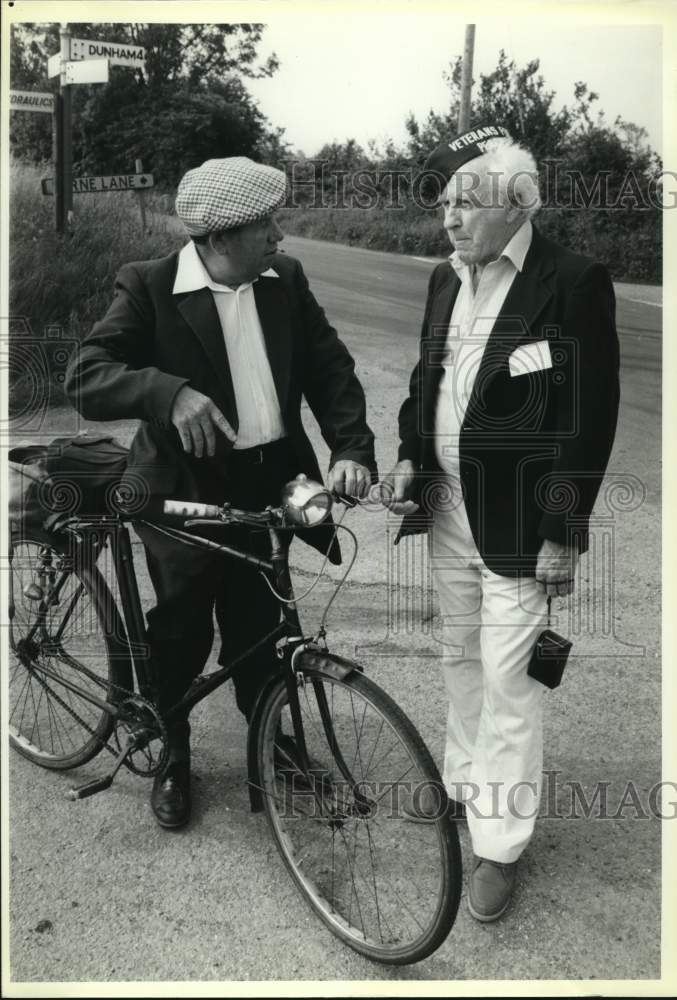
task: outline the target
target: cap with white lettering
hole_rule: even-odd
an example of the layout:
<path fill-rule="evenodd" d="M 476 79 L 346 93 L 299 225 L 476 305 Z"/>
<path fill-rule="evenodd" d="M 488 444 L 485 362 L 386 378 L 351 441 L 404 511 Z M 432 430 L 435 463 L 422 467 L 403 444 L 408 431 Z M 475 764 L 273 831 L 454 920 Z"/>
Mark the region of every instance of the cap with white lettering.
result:
<path fill-rule="evenodd" d="M 250 223 L 269 215 L 282 205 L 286 196 L 286 177 L 283 171 L 257 163 L 246 157 L 231 157 L 220 159 L 212 159 L 186 173 L 179 184 L 175 206 L 176 213 L 191 236 L 198 236 L 233 228 Z"/>
<path fill-rule="evenodd" d="M 502 126 L 489 124 L 479 126 L 460 135 L 450 142 L 441 144 L 432 151 L 425 162 L 424 170 L 442 175 L 446 184 L 454 173 L 467 162 L 480 156 L 486 151 L 486 144 L 490 139 L 505 138 L 511 139 L 509 132 Z"/>

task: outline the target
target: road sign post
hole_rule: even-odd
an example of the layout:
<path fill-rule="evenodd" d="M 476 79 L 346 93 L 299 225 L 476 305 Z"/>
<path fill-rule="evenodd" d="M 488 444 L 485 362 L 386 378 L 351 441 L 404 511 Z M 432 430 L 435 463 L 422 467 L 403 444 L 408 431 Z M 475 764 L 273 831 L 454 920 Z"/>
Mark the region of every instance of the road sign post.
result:
<path fill-rule="evenodd" d="M 63 200 L 62 210 L 63 214 L 58 228 L 60 232 L 65 232 L 72 219 L 73 194 L 72 189 L 72 122 L 71 87 L 67 80 L 65 65 L 70 55 L 70 37 L 67 24 L 62 23 L 60 33 L 60 51 L 61 59 L 60 86 L 62 98 L 61 131 L 61 168 Z"/>
<path fill-rule="evenodd" d="M 72 134 L 71 85 L 108 82 L 109 64 L 144 69 L 146 50 L 141 46 L 107 42 L 90 39 L 75 39 L 70 36 L 67 23 L 60 23 L 60 51 L 49 58 L 47 64 L 48 77 L 59 75 L 60 89 L 54 100 L 55 126 L 54 130 L 55 174 L 53 186 L 48 192 L 43 181 L 43 193 L 55 193 L 56 231 L 64 233 L 72 223 L 73 196 L 74 184 L 72 174 Z M 77 178 L 77 181 L 95 182 L 94 186 L 77 187 L 77 191 L 122 190 L 135 186 L 115 183 L 119 178 Z M 143 175 L 139 170 L 136 176 L 139 188 L 152 185 L 152 175 Z M 97 187 L 96 183 L 113 182 L 110 187 Z M 45 110 L 36 106 L 27 110 Z"/>
<path fill-rule="evenodd" d="M 55 221 L 57 233 L 63 233 L 64 229 L 63 222 L 65 216 L 64 207 L 63 162 L 63 99 L 60 92 L 55 95 L 54 138 L 55 195 Z"/>
<path fill-rule="evenodd" d="M 136 189 L 136 195 L 140 210 L 142 229 L 142 233 L 145 235 L 147 231 L 146 206 L 145 205 L 146 196 L 144 190 Z M 141 159 L 137 158 L 135 161 L 135 170 L 137 175 L 143 175 L 143 164 Z"/>

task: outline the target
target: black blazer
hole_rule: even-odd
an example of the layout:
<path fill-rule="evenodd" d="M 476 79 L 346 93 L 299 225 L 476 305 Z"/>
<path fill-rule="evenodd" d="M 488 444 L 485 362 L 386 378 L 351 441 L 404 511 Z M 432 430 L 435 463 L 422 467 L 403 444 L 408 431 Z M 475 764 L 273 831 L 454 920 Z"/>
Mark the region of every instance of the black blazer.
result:
<path fill-rule="evenodd" d="M 615 324 L 615 296 L 607 269 L 546 239 L 535 229 L 522 271 L 516 275 L 487 342 L 460 431 L 459 446 L 462 489 L 474 540 L 487 567 L 500 575 L 533 574 L 542 539 L 577 545 L 581 552 L 588 547 L 588 522 L 609 458 L 615 432 L 619 400 L 619 347 Z M 399 411 L 400 459 L 412 459 L 418 472 L 415 497 L 422 506 L 422 512 L 406 517 L 398 536 L 427 529 L 434 506 L 446 500 L 434 447 L 435 418 L 447 332 L 460 281 L 448 262 L 438 265 L 431 276 L 421 335 L 420 359 L 411 376 L 409 395 Z M 508 359 L 517 347 L 547 339 L 553 367 L 512 376 Z"/>
<path fill-rule="evenodd" d="M 221 503 L 230 443 L 218 433 L 216 456 L 199 458 L 184 453 L 178 433 L 169 420 L 178 389 L 186 384 L 210 397 L 237 431 L 238 417 L 224 339 L 212 293 L 206 288 L 180 295 L 172 294 L 179 251 L 161 259 L 128 264 L 121 269 L 115 283 L 115 296 L 104 319 L 96 323 L 68 365 L 65 387 L 72 404 L 89 420 L 138 419 L 142 421 L 132 443 L 127 478 L 145 488 L 153 496 Z M 301 472 L 321 482 L 317 460 L 301 422 L 302 396 L 306 399 L 331 450 L 331 464 L 349 458 L 370 468 L 376 474 L 372 433 L 367 424 L 364 392 L 354 372 L 354 361 L 311 292 L 300 262 L 279 252 L 271 267 L 280 277 L 261 277 L 254 283 L 254 295 L 285 426 Z M 308 532 L 308 540 L 326 548 L 326 532 Z"/>

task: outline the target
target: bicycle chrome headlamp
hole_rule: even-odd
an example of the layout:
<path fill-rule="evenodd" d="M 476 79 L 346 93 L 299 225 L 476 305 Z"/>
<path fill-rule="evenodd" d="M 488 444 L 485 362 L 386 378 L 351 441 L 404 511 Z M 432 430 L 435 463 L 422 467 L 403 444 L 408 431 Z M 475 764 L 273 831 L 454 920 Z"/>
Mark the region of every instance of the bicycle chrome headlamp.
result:
<path fill-rule="evenodd" d="M 332 507 L 332 497 L 328 490 L 321 484 L 307 478 L 305 474 L 299 474 L 295 479 L 285 485 L 282 492 L 282 503 L 286 514 L 291 522 L 301 526 L 308 527 L 320 524 L 328 517 Z"/>

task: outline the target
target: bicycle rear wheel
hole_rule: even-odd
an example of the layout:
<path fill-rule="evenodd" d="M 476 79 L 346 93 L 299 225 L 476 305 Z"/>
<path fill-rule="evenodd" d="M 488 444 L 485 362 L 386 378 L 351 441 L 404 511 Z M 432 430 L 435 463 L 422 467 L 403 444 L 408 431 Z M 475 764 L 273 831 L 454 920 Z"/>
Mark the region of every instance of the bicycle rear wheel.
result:
<path fill-rule="evenodd" d="M 311 758 L 311 781 L 298 771 L 280 768 L 280 733 L 284 733 L 282 749 L 293 731 L 284 679 L 273 688 L 262 711 L 257 740 L 257 756 L 264 806 L 278 849 L 301 893 L 330 930 L 351 947 L 372 959 L 389 964 L 409 964 L 427 957 L 443 942 L 453 925 L 460 900 L 461 861 L 457 829 L 445 812 L 433 823 L 423 825 L 407 822 L 402 811 L 403 800 L 424 787 L 443 790 L 439 773 L 416 728 L 387 694 L 358 672 L 341 680 L 306 670 L 299 694 L 305 738 Z M 338 752 L 333 753 L 320 711 L 318 696 L 324 698 Z"/>
<path fill-rule="evenodd" d="M 114 721 L 109 714 L 66 686 L 59 678 L 102 700 L 116 700 L 115 685 L 129 689 L 132 675 L 121 618 L 103 577 L 91 561 L 75 557 L 66 539 L 58 540 L 38 530 L 27 530 L 23 535 L 13 535 L 10 550 L 9 599 L 9 733 L 11 746 L 32 762 L 49 769 L 66 770 L 91 761 L 111 735 Z"/>

